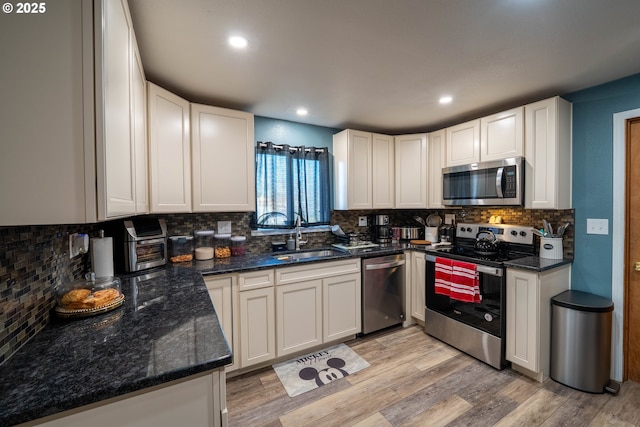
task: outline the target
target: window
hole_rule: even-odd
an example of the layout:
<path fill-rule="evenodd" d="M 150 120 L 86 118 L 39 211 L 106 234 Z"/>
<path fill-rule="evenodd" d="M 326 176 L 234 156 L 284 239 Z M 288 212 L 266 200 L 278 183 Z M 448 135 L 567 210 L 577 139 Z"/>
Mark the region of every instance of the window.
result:
<path fill-rule="evenodd" d="M 258 142 L 256 150 L 256 226 L 262 228 L 290 228 L 296 225 L 297 214 L 301 219 L 301 223 L 306 226 L 328 224 L 330 215 L 329 188 L 329 157 L 327 148 L 302 147 L 293 147 L 286 145 L 276 145 L 271 142 Z"/>

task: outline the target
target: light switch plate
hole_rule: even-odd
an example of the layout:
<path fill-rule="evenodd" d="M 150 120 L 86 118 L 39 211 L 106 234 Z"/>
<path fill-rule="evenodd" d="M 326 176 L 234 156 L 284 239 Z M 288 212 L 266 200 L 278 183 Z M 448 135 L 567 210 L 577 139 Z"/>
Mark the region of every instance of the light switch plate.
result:
<path fill-rule="evenodd" d="M 587 234 L 592 234 L 609 235 L 609 228 L 608 219 L 593 219 L 589 218 L 587 221 Z"/>
<path fill-rule="evenodd" d="M 365 216 L 360 216 L 358 225 L 361 226 L 367 226 L 367 217 Z"/>
<path fill-rule="evenodd" d="M 231 234 L 232 230 L 231 223 L 232 225 L 231 221 L 217 221 L 218 229 L 217 233 L 220 234 Z"/>

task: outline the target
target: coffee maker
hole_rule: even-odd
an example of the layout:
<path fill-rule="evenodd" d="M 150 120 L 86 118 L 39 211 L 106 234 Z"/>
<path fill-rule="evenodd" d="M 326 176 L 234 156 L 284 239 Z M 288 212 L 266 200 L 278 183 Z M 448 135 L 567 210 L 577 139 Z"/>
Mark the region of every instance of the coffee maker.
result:
<path fill-rule="evenodd" d="M 456 230 L 456 226 L 453 224 L 446 224 L 441 226 L 439 230 L 439 234 L 440 242 L 449 242 L 453 244 L 455 241 Z"/>
<path fill-rule="evenodd" d="M 391 243 L 392 239 L 391 232 L 391 228 L 389 224 L 389 215 L 375 215 L 375 233 L 376 243 L 385 244 Z"/>

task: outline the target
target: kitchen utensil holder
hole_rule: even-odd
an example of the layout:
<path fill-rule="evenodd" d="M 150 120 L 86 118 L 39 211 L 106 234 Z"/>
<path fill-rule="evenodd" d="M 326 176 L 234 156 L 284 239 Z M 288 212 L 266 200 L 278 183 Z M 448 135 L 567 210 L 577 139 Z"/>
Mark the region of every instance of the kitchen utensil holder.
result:
<path fill-rule="evenodd" d="M 540 237 L 540 249 L 539 254 L 540 258 L 553 259 L 563 259 L 563 245 L 562 243 L 563 239 L 559 237 Z"/>

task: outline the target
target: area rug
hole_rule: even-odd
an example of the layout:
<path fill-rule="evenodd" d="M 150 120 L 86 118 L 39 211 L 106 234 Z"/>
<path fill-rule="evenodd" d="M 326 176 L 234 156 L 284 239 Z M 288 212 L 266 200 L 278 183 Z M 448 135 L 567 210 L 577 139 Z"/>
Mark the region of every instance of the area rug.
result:
<path fill-rule="evenodd" d="M 345 344 L 339 344 L 323 350 L 311 353 L 300 357 L 273 365 L 275 371 L 290 397 L 294 397 L 354 373 L 370 366 L 367 362 Z"/>

